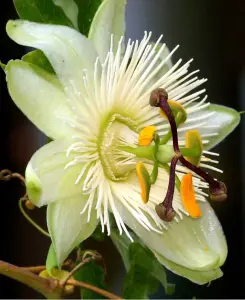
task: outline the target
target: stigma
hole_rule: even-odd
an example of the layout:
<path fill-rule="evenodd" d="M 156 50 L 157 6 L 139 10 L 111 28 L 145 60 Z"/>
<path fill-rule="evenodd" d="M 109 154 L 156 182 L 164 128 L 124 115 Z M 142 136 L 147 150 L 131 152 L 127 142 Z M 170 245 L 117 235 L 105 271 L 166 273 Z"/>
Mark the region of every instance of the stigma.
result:
<path fill-rule="evenodd" d="M 160 140 L 160 144 L 166 144 L 171 137 L 172 139 L 174 154 L 170 164 L 168 188 L 164 198 L 162 202 L 156 205 L 155 210 L 160 219 L 166 222 L 170 222 L 174 219 L 176 214 L 173 207 L 173 200 L 175 187 L 176 173 L 176 167 L 178 162 L 191 171 L 181 178 L 180 192 L 182 203 L 185 209 L 191 217 L 196 218 L 201 217 L 201 211 L 196 201 L 194 189 L 192 181 L 192 172 L 208 183 L 209 187 L 209 194 L 210 200 L 217 201 L 224 201 L 227 197 L 227 189 L 224 183 L 216 180 L 209 174 L 199 167 L 203 150 L 202 141 L 199 132 L 196 130 L 187 131 L 186 136 L 186 148 L 182 149 L 179 146 L 177 129 L 180 124 L 184 123 L 187 117 L 185 110 L 182 105 L 172 100 L 168 99 L 168 94 L 164 88 L 159 88 L 152 91 L 149 102 L 151 106 L 160 108 L 160 114 L 169 121 L 170 128 L 169 132 Z M 147 136 L 149 142 L 153 139 Z M 150 132 L 150 130 L 145 130 L 145 132 Z"/>

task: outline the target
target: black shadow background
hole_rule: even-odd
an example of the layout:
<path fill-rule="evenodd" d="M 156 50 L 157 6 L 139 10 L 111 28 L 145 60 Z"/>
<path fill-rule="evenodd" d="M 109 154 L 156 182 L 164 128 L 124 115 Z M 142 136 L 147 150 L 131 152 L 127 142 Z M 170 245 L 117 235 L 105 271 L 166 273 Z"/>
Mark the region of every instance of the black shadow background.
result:
<path fill-rule="evenodd" d="M 162 32 L 166 42 L 170 49 L 176 45 L 181 44 L 176 57 L 181 57 L 186 61 L 191 58 L 195 58 L 192 68 L 201 70 L 200 76 L 209 78 L 206 86 L 210 101 L 232 107 L 238 110 L 245 110 L 245 1 L 203 0 L 128 0 L 127 13 L 127 36 L 134 39 L 143 37 L 143 30 L 153 31 L 153 40 L 156 40 Z M 245 161 L 243 157 L 245 146 L 244 135 L 245 131 L 244 120 L 241 125 L 223 142 L 214 149 L 221 154 L 220 165 L 225 172 L 222 178 L 229 188 L 229 198 L 226 203 L 213 205 L 222 224 L 227 238 L 229 249 L 228 258 L 223 268 L 224 276 L 207 287 L 198 286 L 184 279 L 169 273 L 169 279 L 177 283 L 175 298 L 241 298 L 245 298 L 244 283 L 244 227 L 243 216 L 245 211 L 243 201 L 244 191 Z M 18 210 L 17 201 L 23 194 L 24 190 L 17 181 L 6 182 L 0 182 L 0 198 L 1 202 L 0 211 L 0 259 L 22 266 L 44 264 L 50 242 L 26 222 Z M 1 70 L 0 123 L 1 121 L 0 169 L 7 168 L 24 174 L 25 167 L 32 154 L 44 143 L 45 138 L 25 117 L 15 106 L 8 95 L 4 74 Z M 24 53 L 24 48 L 17 45 L 8 38 L 5 31 L 6 21 L 17 17 L 13 6 L 12 1 L 5 1 L 5 7 L 1 6 L 0 30 L 1 34 L 0 43 L 0 59 L 5 63 L 11 59 L 20 58 Z M 115 292 L 120 293 L 120 285 L 124 272 L 121 261 L 112 244 L 108 239 L 104 245 L 89 241 L 89 248 L 99 248 L 106 261 L 109 278 L 112 283 L 112 288 Z M 38 294 L 22 285 L 7 278 L 0 276 L 0 298 L 41 298 Z M 33 212 L 33 216 L 45 227 L 44 209 Z M 160 290 L 153 298 L 165 298 L 164 291 Z"/>

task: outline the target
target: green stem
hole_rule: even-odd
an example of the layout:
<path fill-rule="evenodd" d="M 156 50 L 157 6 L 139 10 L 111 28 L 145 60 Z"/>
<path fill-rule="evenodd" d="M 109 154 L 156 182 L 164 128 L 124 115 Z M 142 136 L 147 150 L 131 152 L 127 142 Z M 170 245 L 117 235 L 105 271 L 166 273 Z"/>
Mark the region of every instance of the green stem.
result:
<path fill-rule="evenodd" d="M 8 277 L 18 281 L 32 288 L 41 294 L 48 299 L 61 299 L 61 295 L 63 294 L 63 287 L 59 281 L 50 279 L 43 278 L 27 270 L 27 268 L 21 268 L 3 261 L 0 261 L 0 273 Z M 95 286 L 79 281 L 70 279 L 66 282 L 71 285 L 89 289 L 89 290 L 93 291 L 107 299 L 123 299 L 118 296 L 107 291 L 99 288 Z"/>
<path fill-rule="evenodd" d="M 175 153 L 172 146 L 170 145 L 159 145 L 156 150 L 156 145 L 152 145 L 150 146 L 144 147 L 138 146 L 140 147 L 121 146 L 119 149 L 126 152 L 134 154 L 136 157 L 150 160 L 154 162 L 157 158 L 158 162 L 165 163 L 169 163 L 175 154 Z"/>
<path fill-rule="evenodd" d="M 152 172 L 150 176 L 150 183 L 153 184 L 156 182 L 158 175 L 158 169 L 159 165 L 157 160 L 154 161 L 154 166 Z"/>
<path fill-rule="evenodd" d="M 155 147 L 154 148 L 154 166 L 152 172 L 150 176 L 150 183 L 153 184 L 156 182 L 158 175 L 158 163 L 159 165 L 157 158 L 156 160 L 156 155 L 158 151 L 159 147 L 160 140 L 159 135 L 155 133 L 154 136 Z"/>
<path fill-rule="evenodd" d="M 133 154 L 140 158 L 143 158 L 148 159 L 153 161 L 154 159 L 155 147 L 154 145 L 150 145 L 152 146 L 142 147 L 140 146 L 136 148 L 134 147 L 127 146 L 123 146 L 119 147 L 120 150 Z"/>
<path fill-rule="evenodd" d="M 199 149 L 195 148 L 180 148 L 180 151 L 183 156 L 190 157 L 199 157 L 201 154 Z"/>
<path fill-rule="evenodd" d="M 20 199 L 19 202 L 19 208 L 24 217 L 28 220 L 27 221 L 31 223 L 37 230 L 43 234 L 48 237 L 50 237 L 49 233 L 47 232 L 39 226 L 36 222 L 31 219 L 25 211 L 23 207 L 23 205 L 22 205 L 25 200 L 26 199 Z"/>
<path fill-rule="evenodd" d="M 2 274 L 6 276 L 16 280 L 30 287 L 39 292 L 47 298 L 50 299 L 60 299 L 60 297 L 62 290 L 57 284 L 54 280 L 50 280 L 42 278 L 37 275 L 18 267 L 0 260 L 0 274 Z"/>
<path fill-rule="evenodd" d="M 142 147 L 136 147 L 138 148 L 128 146 L 124 146 L 120 147 L 120 149 L 126 152 L 134 154 L 138 157 L 148 159 L 154 161 L 155 145 L 150 145 L 152 146 Z M 172 150 L 172 146 L 168 145 L 161 145 L 158 149 L 159 151 L 156 151 L 156 156 L 160 162 L 170 162 L 174 154 L 174 150 L 170 151 L 171 148 Z M 183 156 L 192 157 L 199 157 L 201 153 L 199 149 L 195 148 L 188 148 L 182 147 L 184 148 L 180 148 L 180 151 Z M 160 154 L 160 152 L 164 154 L 165 152 L 167 154 L 163 155 L 164 159 L 162 161 Z M 168 156 L 167 153 L 169 154 Z"/>

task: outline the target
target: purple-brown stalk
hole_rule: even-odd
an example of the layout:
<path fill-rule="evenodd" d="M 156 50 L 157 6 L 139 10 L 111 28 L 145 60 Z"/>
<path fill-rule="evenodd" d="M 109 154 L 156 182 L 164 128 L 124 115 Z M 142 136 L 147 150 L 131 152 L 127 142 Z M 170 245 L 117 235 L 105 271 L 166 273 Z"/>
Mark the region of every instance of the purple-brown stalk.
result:
<path fill-rule="evenodd" d="M 227 190 L 225 184 L 221 182 L 215 180 L 206 172 L 191 163 L 183 157 L 179 149 L 177 127 L 174 115 L 168 103 L 168 95 L 166 91 L 161 88 L 157 89 L 152 91 L 150 98 L 150 105 L 155 107 L 159 107 L 163 110 L 167 117 L 169 122 L 172 134 L 173 143 L 173 147 L 176 154 L 171 162 L 170 171 L 169 182 L 168 189 L 164 201 L 156 206 L 156 211 L 159 217 L 163 220 L 167 222 L 172 221 L 175 216 L 175 212 L 172 206 L 173 196 L 174 196 L 175 178 L 175 170 L 178 160 L 186 167 L 190 170 L 194 172 L 206 181 L 209 185 L 210 200 L 222 201 L 227 198 Z"/>

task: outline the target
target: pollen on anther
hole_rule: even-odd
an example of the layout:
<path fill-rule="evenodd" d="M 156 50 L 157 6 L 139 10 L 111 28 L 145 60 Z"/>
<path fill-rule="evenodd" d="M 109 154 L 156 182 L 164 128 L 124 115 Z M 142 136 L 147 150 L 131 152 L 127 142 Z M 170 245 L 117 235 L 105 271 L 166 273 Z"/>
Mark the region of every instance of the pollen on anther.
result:
<path fill-rule="evenodd" d="M 155 126 L 148 126 L 146 127 L 141 131 L 139 135 L 139 139 L 138 141 L 140 146 L 146 146 L 150 145 L 151 141 L 152 142 L 156 128 Z"/>
<path fill-rule="evenodd" d="M 192 173 L 188 173 L 183 176 L 181 182 L 181 186 L 180 190 L 182 203 L 183 203 L 184 207 L 191 217 L 196 218 L 201 217 L 201 212 L 200 208 L 197 203 L 194 191 L 193 183 L 192 178 Z"/>
<path fill-rule="evenodd" d="M 147 203 L 149 199 L 150 185 L 149 179 L 149 175 L 143 163 L 142 162 L 138 162 L 136 166 L 136 173 L 138 177 L 141 189 L 141 197 L 144 203 Z"/>

